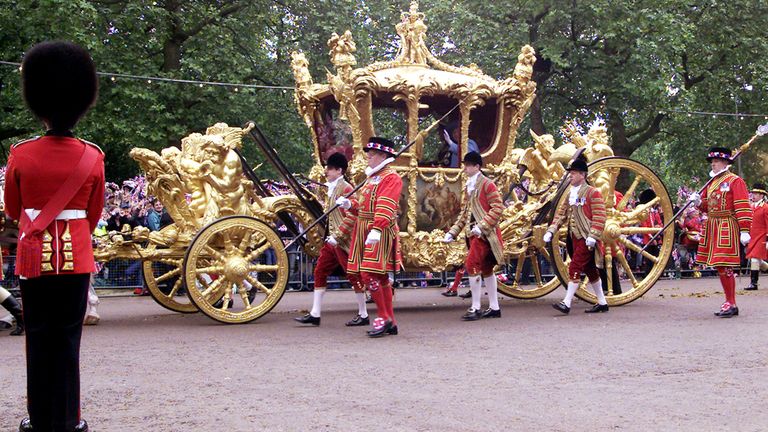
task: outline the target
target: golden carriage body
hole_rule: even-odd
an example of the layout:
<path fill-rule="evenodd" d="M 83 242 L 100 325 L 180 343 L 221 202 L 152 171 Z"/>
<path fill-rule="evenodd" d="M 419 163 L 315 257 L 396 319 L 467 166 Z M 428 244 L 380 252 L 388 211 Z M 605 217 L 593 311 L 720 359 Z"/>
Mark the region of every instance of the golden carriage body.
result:
<path fill-rule="evenodd" d="M 499 266 L 509 277 L 498 285 L 501 293 L 524 300 L 546 295 L 567 279 L 568 255 L 565 246 L 565 226 L 548 246 L 541 239 L 557 208 L 567 197 L 564 164 L 580 153 L 590 162 L 589 182 L 600 189 L 606 201 L 608 220 L 603 237 L 604 259 L 599 260 L 608 282 L 608 302 L 613 305 L 625 304 L 642 296 L 660 277 L 673 248 L 673 231 L 663 233 L 653 254 L 642 250 L 631 237 L 657 233 L 661 228 L 640 226 L 653 206 L 657 206 L 665 223 L 672 217 L 672 205 L 665 187 L 652 170 L 637 162 L 614 156 L 604 125 L 596 124 L 583 136 L 570 124 L 561 129 L 565 142 L 556 149 L 554 136 L 530 134 L 534 145 L 516 147 L 519 127 L 535 96 L 536 85 L 531 79 L 536 54 L 531 46 L 524 46 L 511 76 L 500 81 L 484 74 L 477 66 L 459 67 L 440 62 L 425 45 L 427 26 L 415 1 L 396 27 L 401 42 L 397 58 L 356 69 L 355 46 L 351 33 L 333 34 L 328 43 L 335 74 L 327 72 L 327 83 L 314 83 L 304 54 L 294 52 L 292 66 L 296 83 L 295 102 L 312 138 L 314 164 L 309 177 L 321 182 L 324 162 L 332 152 L 344 152 L 351 160 L 348 176 L 354 184 L 364 181 L 365 156 L 362 145 L 372 136 L 385 136 L 415 143 L 392 164 L 404 181 L 399 224 L 405 270 L 447 271 L 461 265 L 467 252 L 464 242 L 444 243 L 440 241 L 459 213 L 465 179 L 460 169 L 435 162 L 441 133 L 422 133 L 442 117 L 459 126 L 460 155 L 466 153 L 470 140 L 477 142 L 485 163 L 484 170 L 506 198 L 501 224 L 506 261 Z M 131 154 L 147 174 L 149 194 L 160 197 L 177 223 L 157 233 L 134 232 L 129 242 L 111 241 L 100 250 L 101 258 L 130 257 L 143 259 L 146 281 L 154 297 L 166 307 L 183 312 L 202 311 L 221 322 L 244 323 L 266 314 L 280 299 L 287 283 L 288 260 L 275 227 L 282 222 L 291 232 L 312 223 L 321 213 L 317 199 L 295 180 L 260 133 L 254 135 L 265 157 L 276 166 L 295 194 L 275 197 L 264 191 L 238 153 L 243 135 L 250 130 L 217 124 L 204 134 L 194 134 L 182 140 L 182 149 L 165 149 L 161 155 L 144 149 L 134 149 Z M 326 234 L 320 223 L 301 240 L 304 250 L 315 257 Z M 641 254 L 652 263 L 648 271 L 639 271 L 627 260 L 627 250 Z M 634 198 L 644 189 L 654 190 L 655 199 L 638 205 Z M 176 294 L 185 287 L 191 302 L 185 303 Z M 590 301 L 595 296 L 582 288 L 577 295 Z"/>

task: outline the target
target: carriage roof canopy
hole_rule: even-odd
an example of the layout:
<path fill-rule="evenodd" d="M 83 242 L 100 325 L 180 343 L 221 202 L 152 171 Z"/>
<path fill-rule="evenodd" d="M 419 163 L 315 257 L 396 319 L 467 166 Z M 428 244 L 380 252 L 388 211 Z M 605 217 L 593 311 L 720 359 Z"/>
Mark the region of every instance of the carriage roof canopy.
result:
<path fill-rule="evenodd" d="M 329 155 L 335 152 L 345 153 L 352 161 L 350 172 L 354 179 L 367 166 L 362 147 L 369 137 L 379 135 L 401 139 L 402 145 L 414 139 L 418 133 L 459 103 L 459 107 L 448 120 L 460 126 L 460 143 L 464 154 L 470 138 L 478 143 L 486 163 L 499 164 L 510 156 L 519 126 L 535 95 L 535 83 L 530 80 L 536 53 L 528 44 L 522 48 L 512 76 L 499 81 L 487 75 L 474 63 L 466 67 L 450 65 L 439 60 L 426 46 L 427 30 L 424 13 L 420 12 L 416 1 L 412 1 L 408 12 L 401 13 L 401 22 L 395 26 L 400 41 L 398 54 L 394 60 L 377 62 L 356 69 L 355 44 L 350 30 L 340 34 L 333 33 L 328 42 L 330 58 L 336 73 L 327 72 L 325 84 L 315 84 L 308 70 L 308 61 L 302 52 L 294 52 L 292 66 L 296 83 L 295 99 L 298 110 L 311 132 L 316 162 L 312 175 L 320 177 L 322 165 Z M 400 157 L 395 166 L 420 166 L 424 156 L 423 143 L 418 143 Z"/>

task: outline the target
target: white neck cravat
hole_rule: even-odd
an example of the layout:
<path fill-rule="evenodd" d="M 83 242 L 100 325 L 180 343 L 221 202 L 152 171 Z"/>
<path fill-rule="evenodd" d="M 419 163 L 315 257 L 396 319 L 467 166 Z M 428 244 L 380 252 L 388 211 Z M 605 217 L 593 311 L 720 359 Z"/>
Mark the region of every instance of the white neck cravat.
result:
<path fill-rule="evenodd" d="M 474 175 L 468 178 L 466 184 L 467 194 L 471 194 L 475 190 L 477 182 L 480 172 L 479 172 Z"/>
<path fill-rule="evenodd" d="M 717 172 L 712 171 L 711 170 L 709 174 L 711 178 L 713 178 L 718 175 L 726 171 L 730 168 L 730 165 L 727 165 L 725 168 Z"/>
<path fill-rule="evenodd" d="M 569 205 L 576 205 L 578 201 L 578 196 L 581 185 L 577 186 L 571 186 L 571 188 L 569 194 Z"/>
<path fill-rule="evenodd" d="M 339 177 L 335 180 L 330 182 L 326 182 L 325 184 L 327 188 L 329 196 L 333 191 L 334 191 L 339 182 L 342 177 Z"/>

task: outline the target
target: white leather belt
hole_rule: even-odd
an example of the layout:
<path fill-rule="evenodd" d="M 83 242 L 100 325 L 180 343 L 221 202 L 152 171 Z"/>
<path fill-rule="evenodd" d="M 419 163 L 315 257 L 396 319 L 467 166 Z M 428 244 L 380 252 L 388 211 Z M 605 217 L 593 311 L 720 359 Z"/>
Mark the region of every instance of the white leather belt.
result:
<path fill-rule="evenodd" d="M 56 220 L 70 220 L 83 219 L 87 217 L 87 211 L 79 209 L 65 209 L 55 217 Z M 35 209 L 24 209 L 27 215 L 31 221 L 34 221 L 41 212 L 41 210 Z"/>

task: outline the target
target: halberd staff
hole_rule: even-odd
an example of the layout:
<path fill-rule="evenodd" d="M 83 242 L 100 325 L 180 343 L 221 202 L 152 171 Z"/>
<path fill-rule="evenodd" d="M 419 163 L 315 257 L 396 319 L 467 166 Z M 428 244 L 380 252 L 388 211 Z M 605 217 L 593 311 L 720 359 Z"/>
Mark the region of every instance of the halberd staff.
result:
<path fill-rule="evenodd" d="M 461 105 L 461 101 L 453 107 L 441 117 L 431 124 L 427 129 L 420 131 L 414 139 L 406 145 L 401 148 L 398 152 L 392 155 L 390 163 L 396 159 L 416 143 L 424 140 L 429 133 L 433 130 L 446 118 Z M 339 207 L 338 202 L 314 221 L 298 235 L 291 240 L 283 249 L 286 250 L 301 238 L 315 226 L 326 218 L 335 210 Z M 347 199 L 358 191 L 366 182 L 361 182 L 350 192 L 346 194 L 341 198 Z"/>
<path fill-rule="evenodd" d="M 729 158 L 731 162 L 735 161 L 742 153 L 746 151 L 757 138 L 768 133 L 768 122 L 758 127 L 755 133 L 746 143 L 739 147 L 737 151 Z M 641 250 L 641 253 L 643 251 L 668 229 L 684 212 L 693 202 L 689 199 L 679 211 L 672 217 L 668 223 L 666 223 L 662 229 L 654 235 L 651 238 Z M 713 177 L 701 188 L 695 194 L 695 196 L 701 196 L 714 179 Z M 729 148 L 728 151 L 730 153 Z"/>

